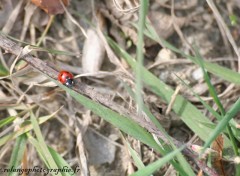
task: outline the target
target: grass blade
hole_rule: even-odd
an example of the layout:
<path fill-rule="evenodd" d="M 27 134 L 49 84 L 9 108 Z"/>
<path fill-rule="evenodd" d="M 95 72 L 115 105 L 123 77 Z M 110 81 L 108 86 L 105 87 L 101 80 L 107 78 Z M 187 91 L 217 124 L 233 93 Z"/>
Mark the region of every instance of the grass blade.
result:
<path fill-rule="evenodd" d="M 212 129 L 206 126 L 202 125 L 203 123 L 208 124 L 213 124 L 210 120 L 203 115 L 199 110 L 180 95 L 177 95 L 175 102 L 172 108 L 173 108 L 174 112 L 179 115 L 185 124 L 203 140 L 206 140 L 206 135 L 207 137 L 212 130 Z M 174 92 L 169 86 L 164 83 L 151 73 L 143 67 L 142 66 L 142 70 L 143 80 L 144 82 L 152 92 L 159 96 L 168 103 L 169 103 Z M 119 47 L 115 42 L 110 39 L 108 41 L 112 47 L 120 57 L 123 57 L 129 64 L 133 69 L 133 70 L 136 69 L 136 64 L 131 56 Z"/>
<path fill-rule="evenodd" d="M 33 129 L 33 127 L 31 123 L 29 122 L 31 121 L 25 121 L 18 130 L 2 137 L 1 139 L 0 137 L 0 146 L 4 145 L 4 144 L 10 140 L 14 139 L 22 134 L 23 134 Z M 39 124 L 41 124 L 47 121 L 53 117 L 58 111 L 57 111 L 52 114 L 47 116 L 40 117 L 39 120 Z"/>
<path fill-rule="evenodd" d="M 226 68 L 213 63 L 207 62 L 208 61 L 203 61 L 203 64 L 206 69 L 211 73 L 223 79 L 236 84 L 239 85 L 240 85 L 240 74 L 236 72 Z M 146 24 L 146 29 L 145 33 L 148 37 L 157 42 L 164 47 L 165 47 L 177 53 L 182 55 L 182 56 L 187 58 L 194 62 L 195 64 L 199 64 L 197 61 L 199 58 L 188 55 L 183 52 L 166 41 L 159 37 L 152 25 L 151 25 L 149 21 Z"/>
<path fill-rule="evenodd" d="M 57 165 L 54 160 L 51 154 L 48 149 L 44 139 L 41 132 L 39 125 L 35 116 L 32 111 L 31 112 L 30 116 L 33 127 L 33 129 L 37 137 L 38 142 L 39 142 L 40 147 L 42 151 L 43 156 L 47 162 L 49 167 L 52 169 L 56 169 L 58 168 Z M 57 172 L 56 172 L 53 174 L 60 176 L 61 174 Z"/>
<path fill-rule="evenodd" d="M 50 167 L 48 163 L 47 160 L 44 156 L 42 149 L 39 142 L 34 137 L 29 134 L 31 133 L 27 133 L 28 140 L 35 148 L 39 155 L 41 159 L 45 164 L 49 169 Z"/>
<path fill-rule="evenodd" d="M 60 156 L 62 155 L 60 155 L 52 148 L 48 146 L 48 148 L 55 161 L 58 166 L 58 168 L 63 168 L 67 170 L 68 171 L 62 172 L 62 175 L 65 176 L 74 176 L 76 175 L 74 174 L 79 172 L 79 166 L 78 166 L 73 170 L 69 164 Z"/>
<path fill-rule="evenodd" d="M 56 81 L 50 78 L 52 81 L 56 83 L 60 87 L 66 91 L 75 99 L 84 106 L 88 109 L 92 111 L 99 116 L 124 132 L 132 136 L 136 139 L 147 145 L 163 155 L 165 155 L 169 152 L 172 151 L 168 148 L 163 148 L 159 146 L 153 138 L 151 134 L 144 129 L 144 128 L 140 126 L 130 118 L 123 116 L 116 112 L 88 98 L 78 93 L 71 89 L 70 89 Z M 177 171 L 178 170 L 181 174 L 186 175 L 186 173 L 183 169 L 177 162 L 173 161 L 171 161 L 171 162 Z"/>
<path fill-rule="evenodd" d="M 24 134 L 17 137 L 16 142 L 14 146 L 13 150 L 9 164 L 9 171 L 10 171 L 8 175 L 11 176 L 15 176 L 19 174 L 18 172 L 11 172 L 11 170 L 19 168 L 21 164 L 21 161 L 23 157 L 26 146 L 26 141 L 27 143 L 26 136 Z"/>
<path fill-rule="evenodd" d="M 136 77 L 136 98 L 139 112 L 143 111 L 142 110 L 143 105 L 142 94 L 141 96 L 142 90 L 142 73 L 141 68 L 143 64 L 143 60 L 144 56 L 143 54 L 144 40 L 144 35 L 145 21 L 147 13 L 148 5 L 148 0 L 141 0 L 141 3 L 139 11 L 139 15 L 138 30 L 137 50 L 137 66 L 135 71 Z"/>
<path fill-rule="evenodd" d="M 173 151 L 164 157 L 158 160 L 142 169 L 140 169 L 136 172 L 133 174 L 130 175 L 132 176 L 144 176 L 153 174 L 155 171 L 159 169 L 165 164 L 169 161 L 173 159 L 177 154 L 179 154 L 184 147 L 182 147 L 178 149 Z"/>
<path fill-rule="evenodd" d="M 210 146 L 210 145 L 215 139 L 224 129 L 228 124 L 228 123 L 240 110 L 240 98 L 239 98 L 232 107 L 226 114 L 223 119 L 219 122 L 215 129 L 210 133 L 210 137 L 208 138 L 207 139 L 203 148 L 203 153 L 207 147 Z"/>
<path fill-rule="evenodd" d="M 204 67 L 203 63 L 203 59 L 200 54 L 196 47 L 194 47 L 195 52 L 197 56 L 197 58 L 201 58 L 200 59 L 196 61 L 200 63 L 199 64 L 204 74 L 204 79 L 208 86 L 209 91 L 211 96 L 212 96 L 214 101 L 217 105 L 220 112 L 221 112 L 221 116 L 224 116 L 225 114 L 225 109 L 224 109 L 222 104 L 213 85 L 211 83 L 210 78 L 207 72 Z M 234 138 L 232 130 L 229 123 L 226 124 L 227 128 L 228 134 L 230 138 L 230 140 L 236 156 L 238 156 L 238 150 L 235 137 Z"/>
<path fill-rule="evenodd" d="M 127 141 L 126 142 L 128 147 L 128 151 L 129 150 L 135 164 L 138 169 L 144 168 L 145 166 L 142 161 L 140 157 L 136 151 L 131 147 Z"/>
<path fill-rule="evenodd" d="M 217 105 L 220 111 L 222 116 L 226 115 L 225 114 L 225 111 L 222 104 L 219 99 L 216 91 L 214 87 L 211 83 L 210 78 L 207 72 L 204 67 L 203 60 L 203 59 L 200 54 L 196 47 L 194 45 L 194 50 L 196 54 L 198 59 L 197 58 L 198 66 L 199 64 L 201 68 L 203 73 L 204 73 L 204 79 L 207 84 L 210 95 L 212 96 L 214 101 Z"/>
<path fill-rule="evenodd" d="M 55 150 L 48 146 L 48 149 L 57 165 L 60 173 L 64 176 L 75 176 L 76 171 L 77 173 L 77 169 L 76 167 L 74 171 L 69 165 Z M 48 165 L 48 163 L 45 157 L 44 156 L 43 149 L 42 151 L 41 145 L 38 141 L 29 134 L 28 135 L 28 139 L 30 143 L 34 146 L 40 157 L 45 164 L 49 169 L 53 169 Z M 61 169 L 65 169 L 62 171 L 60 171 Z M 54 174 L 53 174 L 51 175 L 56 175 Z"/>
<path fill-rule="evenodd" d="M 4 119 L 0 120 L 0 128 L 13 122 L 16 118 L 16 116 L 12 116 L 8 117 Z"/>
<path fill-rule="evenodd" d="M 7 76 L 9 73 L 7 69 L 0 63 L 0 76 Z"/>
<path fill-rule="evenodd" d="M 171 138 L 166 132 L 162 126 L 156 118 L 147 107 L 144 103 L 143 108 L 143 110 L 151 121 L 156 125 L 156 126 L 168 140 L 168 141 L 173 149 L 177 149 L 177 148 L 174 144 Z M 180 153 L 176 155 L 178 156 L 177 157 L 180 164 L 184 169 L 188 175 L 194 175 L 194 173 L 190 166 L 183 155 Z M 124 86 L 133 99 L 135 99 L 133 91 L 132 91 L 125 83 Z M 164 143 L 163 141 L 162 143 Z"/>

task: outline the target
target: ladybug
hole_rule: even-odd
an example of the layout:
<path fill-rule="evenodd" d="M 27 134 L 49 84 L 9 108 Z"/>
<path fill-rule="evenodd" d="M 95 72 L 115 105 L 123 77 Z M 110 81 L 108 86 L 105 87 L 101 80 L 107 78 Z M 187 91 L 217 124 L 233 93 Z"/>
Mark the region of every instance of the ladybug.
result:
<path fill-rule="evenodd" d="M 58 77 L 58 81 L 67 86 L 68 87 L 72 87 L 74 84 L 73 78 L 73 74 L 67 71 L 63 70 L 59 72 Z"/>

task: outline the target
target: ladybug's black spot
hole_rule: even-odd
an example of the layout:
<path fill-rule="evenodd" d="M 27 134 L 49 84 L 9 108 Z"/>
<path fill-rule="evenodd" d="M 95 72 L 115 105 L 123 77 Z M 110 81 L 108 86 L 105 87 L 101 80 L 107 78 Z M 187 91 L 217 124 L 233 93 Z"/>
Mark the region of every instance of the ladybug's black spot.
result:
<path fill-rule="evenodd" d="M 65 85 L 68 87 L 72 87 L 74 84 L 74 83 L 73 79 L 68 79 L 70 78 L 66 79 Z"/>

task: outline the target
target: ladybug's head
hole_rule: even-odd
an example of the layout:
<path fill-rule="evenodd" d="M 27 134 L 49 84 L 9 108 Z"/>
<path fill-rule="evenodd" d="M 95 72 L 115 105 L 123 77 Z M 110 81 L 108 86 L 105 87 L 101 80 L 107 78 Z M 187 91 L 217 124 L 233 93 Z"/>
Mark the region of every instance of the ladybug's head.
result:
<path fill-rule="evenodd" d="M 65 84 L 67 87 L 71 87 L 75 84 L 74 83 L 73 79 L 68 78 L 68 80 L 67 78 Z"/>

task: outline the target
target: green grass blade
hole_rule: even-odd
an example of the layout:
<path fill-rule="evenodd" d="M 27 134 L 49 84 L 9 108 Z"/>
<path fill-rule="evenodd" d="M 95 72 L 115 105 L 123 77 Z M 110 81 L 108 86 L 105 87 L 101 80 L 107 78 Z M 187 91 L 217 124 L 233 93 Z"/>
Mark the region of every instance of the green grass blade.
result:
<path fill-rule="evenodd" d="M 123 116 L 114 111 L 113 111 L 106 107 L 96 102 L 95 102 L 88 98 L 78 93 L 55 81 L 62 88 L 66 91 L 74 98 L 88 109 L 89 109 L 101 117 L 105 120 L 112 124 L 116 127 L 120 129 L 124 132 L 143 142 L 152 147 L 156 149 L 160 148 L 159 147 L 153 139 L 151 135 L 143 128 L 141 127 L 135 122 L 131 119 Z"/>
<path fill-rule="evenodd" d="M 28 141 L 33 145 L 36 150 L 38 154 L 41 159 L 41 161 L 43 161 L 48 168 L 50 168 L 49 164 L 47 160 L 44 156 L 43 151 L 38 140 L 37 142 L 37 138 L 36 140 L 32 135 L 31 137 L 30 133 L 27 133 Z"/>
<path fill-rule="evenodd" d="M 204 75 L 204 79 L 207 84 L 209 91 L 210 95 L 212 96 L 214 101 L 217 105 L 220 111 L 222 116 L 226 115 L 225 114 L 225 111 L 221 102 L 220 99 L 219 99 L 216 91 L 210 80 L 210 78 L 207 72 L 204 67 L 203 60 L 203 59 L 198 50 L 196 47 L 197 46 L 194 46 L 194 50 L 196 54 L 198 59 L 197 58 L 198 66 L 199 64 L 201 68 Z"/>
<path fill-rule="evenodd" d="M 208 137 L 203 148 L 203 150 L 204 152 L 206 148 L 210 146 L 210 145 L 216 138 L 224 129 L 228 124 L 228 123 L 240 110 L 240 97 L 234 104 L 231 109 L 227 112 L 223 119 L 220 121 L 216 127 L 210 134 L 209 139 Z"/>
<path fill-rule="evenodd" d="M 142 73 L 141 68 L 143 64 L 144 54 L 143 56 L 144 39 L 144 35 L 145 21 L 147 13 L 148 5 L 148 0 L 140 0 L 141 3 L 139 11 L 139 16 L 138 29 L 137 48 L 137 66 L 135 71 L 136 79 L 136 98 L 139 112 L 143 111 L 142 110 L 143 105 L 142 94 Z"/>
<path fill-rule="evenodd" d="M 226 68 L 218 65 L 218 64 L 211 63 L 206 61 L 203 61 L 204 67 L 211 73 L 223 79 L 236 84 L 240 85 L 240 74 L 236 72 Z M 161 44 L 162 46 L 167 48 L 173 51 L 182 55 L 182 56 L 187 58 L 194 62 L 195 64 L 199 64 L 197 61 L 199 58 L 188 55 L 183 52 L 171 44 L 164 40 L 159 37 L 155 30 L 149 22 L 147 22 L 146 25 L 146 29 L 145 33 L 148 37 Z"/>
<path fill-rule="evenodd" d="M 5 118 L 1 120 L 0 121 L 0 128 L 9 124 L 13 122 L 16 118 L 17 117 L 21 117 L 25 114 L 29 112 L 29 110 L 34 108 L 37 106 L 35 105 L 34 105 L 29 108 L 25 109 L 17 114 L 16 116 L 10 116 Z M 7 106 L 2 106 L 3 108 L 7 108 Z"/>
<path fill-rule="evenodd" d="M 147 107 L 144 103 L 143 108 L 143 110 L 149 118 L 156 126 L 168 140 L 168 141 L 173 149 L 177 149 L 177 148 L 174 144 L 171 138 L 166 132 L 159 122 L 156 118 Z M 178 155 L 177 153 L 177 157 L 179 162 L 182 167 L 186 172 L 187 173 L 189 174 L 187 175 L 194 175 L 194 173 L 190 166 L 183 155 L 180 152 Z M 135 99 L 133 91 L 125 84 L 124 85 L 124 86 L 133 99 Z M 161 142 L 159 143 L 163 143 L 165 142 Z"/>
<path fill-rule="evenodd" d="M 33 129 L 35 133 L 41 149 L 42 149 L 43 155 L 43 156 L 48 163 L 48 166 L 52 169 L 56 169 L 58 168 L 57 165 L 54 160 L 51 154 L 48 149 L 44 139 L 41 132 L 39 125 L 35 116 L 32 112 L 31 110 L 30 118 L 33 126 Z M 61 174 L 57 172 L 56 172 L 53 174 L 60 176 L 61 176 Z"/>
<path fill-rule="evenodd" d="M 48 146 L 48 149 L 57 165 L 59 169 L 64 169 L 64 171 L 58 171 L 64 176 L 75 176 L 75 173 L 79 172 L 78 167 L 73 170 L 69 165 L 55 150 Z M 39 155 L 41 159 L 45 164 L 48 168 L 48 169 L 52 169 L 51 168 L 48 164 L 48 162 L 44 156 L 44 154 L 40 143 L 34 138 L 29 134 L 28 135 L 28 139 L 30 143 L 34 146 Z M 54 173 L 53 175 L 55 175 Z"/>
<path fill-rule="evenodd" d="M 4 119 L 0 120 L 0 128 L 13 122 L 16 118 L 16 116 L 12 116 L 8 117 Z"/>
<path fill-rule="evenodd" d="M 135 164 L 138 169 L 144 168 L 145 166 L 142 161 L 140 157 L 137 152 L 133 149 L 132 148 L 126 140 L 126 142 L 128 147 L 128 151 L 129 150 Z"/>
<path fill-rule="evenodd" d="M 126 133 L 132 136 L 136 139 L 147 145 L 163 155 L 165 155 L 170 151 L 167 147 L 167 149 L 162 149 L 156 142 L 153 138 L 151 134 L 144 129 L 144 128 L 140 126 L 130 118 L 123 116 L 116 112 L 80 94 L 71 89 L 68 88 L 57 81 L 51 78 L 48 79 L 50 79 L 67 92 L 75 99 L 84 106 L 88 109 L 92 111 L 96 114 L 101 117 L 105 120 L 121 130 Z M 181 174 L 186 175 L 186 173 L 183 169 L 177 162 L 173 161 L 171 163 Z"/>
<path fill-rule="evenodd" d="M 216 119 L 221 120 L 222 118 L 222 116 L 220 115 L 210 106 L 196 93 L 194 91 L 188 84 L 177 75 L 175 74 L 176 77 L 180 80 L 182 84 L 188 88 L 194 96 L 198 98 L 198 99 L 206 109 L 210 112 L 211 112 L 211 113 Z"/>
<path fill-rule="evenodd" d="M 71 167 L 61 156 L 62 155 L 60 155 L 52 148 L 48 146 L 48 148 L 55 161 L 58 166 L 58 168 L 62 168 L 68 170 L 64 172 L 62 172 L 62 175 L 65 176 L 75 176 L 76 174 L 79 175 L 79 171 L 81 171 L 77 169 L 79 169 L 79 166 L 73 169 Z"/>
<path fill-rule="evenodd" d="M 9 73 L 7 69 L 0 63 L 0 76 L 7 76 Z"/>
<path fill-rule="evenodd" d="M 194 47 L 195 52 L 197 56 L 197 58 L 200 58 L 197 61 L 199 64 L 204 74 L 204 79 L 207 84 L 210 94 L 213 98 L 214 102 L 217 104 L 218 108 L 220 111 L 222 116 L 226 115 L 225 114 L 225 109 L 224 109 L 222 104 L 219 98 L 218 97 L 217 93 L 215 89 L 210 80 L 210 78 L 207 72 L 204 67 L 203 63 L 203 59 L 196 47 Z M 231 128 L 229 124 L 227 122 L 227 128 L 228 134 L 230 138 L 230 140 L 236 156 L 238 156 L 238 150 L 236 140 L 234 136 Z"/>
<path fill-rule="evenodd" d="M 21 165 L 21 161 L 23 157 L 26 146 L 26 141 L 27 143 L 26 136 L 24 134 L 17 137 L 16 142 L 13 149 L 11 156 L 11 157 L 8 168 L 10 169 L 10 173 L 9 171 L 8 176 L 15 176 L 20 174 L 17 172 L 11 172 L 12 169 L 16 169 L 20 167 Z"/>
<path fill-rule="evenodd" d="M 162 126 L 156 118 L 147 107 L 144 103 L 143 108 L 143 110 L 151 121 L 152 121 L 161 132 L 163 132 L 164 135 L 165 133 L 165 137 L 168 137 L 168 135 Z M 136 96 L 133 91 L 128 85 L 123 82 L 122 83 L 124 87 L 132 98 L 136 101 Z M 170 138 L 169 139 L 170 141 Z"/>
<path fill-rule="evenodd" d="M 203 140 L 206 140 L 206 135 L 207 137 L 212 130 L 212 129 L 199 123 L 196 122 L 201 121 L 205 123 L 213 124 L 210 120 L 203 115 L 199 110 L 185 99 L 181 96 L 179 94 L 176 98 L 173 108 L 174 112 L 179 115 L 185 124 Z M 169 103 L 174 92 L 169 86 L 164 83 L 151 73 L 143 67 L 142 66 L 142 70 L 143 80 L 144 82 L 152 92 L 159 96 L 168 103 Z M 129 64 L 133 69 L 133 71 L 136 67 L 136 64 L 131 56 L 119 47 L 116 43 L 109 39 L 109 42 L 112 47 L 120 57 L 123 57 Z"/>
<path fill-rule="evenodd" d="M 201 99 L 201 97 L 194 92 L 190 86 L 186 83 L 181 78 L 176 75 L 175 75 L 181 82 L 181 83 L 189 89 L 195 97 L 199 98 L 198 99 L 209 112 L 219 121 L 220 121 L 223 117 L 217 113 L 214 109 Z M 237 127 L 236 129 L 237 123 L 234 119 L 231 119 L 229 123 L 229 125 L 230 125 L 234 135 L 239 141 L 240 139 L 240 131 Z M 217 126 L 214 124 L 204 124 L 205 123 L 199 122 L 201 123 L 204 125 L 208 126 L 213 129 Z"/>
<path fill-rule="evenodd" d="M 153 174 L 155 171 L 159 169 L 163 166 L 168 162 L 174 158 L 177 154 L 179 154 L 184 147 L 182 147 L 180 148 L 176 150 L 175 150 L 164 157 L 158 160 L 153 163 L 149 164 L 149 165 L 142 169 L 140 169 L 136 172 L 133 174 L 130 175 L 133 176 L 145 176 Z"/>
<path fill-rule="evenodd" d="M 0 137 L 0 146 L 4 145 L 4 144 L 10 140 L 14 139 L 22 134 L 27 132 L 33 129 L 33 128 L 32 124 L 26 123 L 24 123 L 18 130 L 2 137 L 1 139 Z M 55 114 L 54 112 L 54 114 L 46 116 L 44 116 L 40 118 L 39 119 L 39 124 L 41 124 L 47 121 L 52 118 Z"/>

